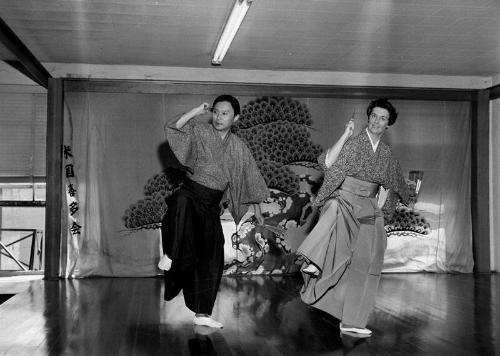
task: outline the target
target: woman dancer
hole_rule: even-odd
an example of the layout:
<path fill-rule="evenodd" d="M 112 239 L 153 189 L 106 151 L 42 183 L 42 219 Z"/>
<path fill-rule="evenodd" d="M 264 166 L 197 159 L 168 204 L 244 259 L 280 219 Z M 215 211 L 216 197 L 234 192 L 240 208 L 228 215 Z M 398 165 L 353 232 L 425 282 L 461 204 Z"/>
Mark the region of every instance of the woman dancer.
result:
<path fill-rule="evenodd" d="M 301 292 L 301 297 L 304 302 L 328 313 L 341 320 L 340 330 L 362 336 L 370 336 L 371 332 L 366 326 L 369 314 L 373 306 L 382 268 L 387 239 L 384 227 L 384 219 L 388 221 L 394 212 L 399 198 L 405 203 L 409 202 L 409 193 L 398 162 L 393 156 L 389 146 L 379 141 L 387 129 L 396 121 L 397 112 L 387 99 L 378 99 L 371 102 L 367 108 L 368 126 L 358 135 L 352 138 L 352 127 L 348 127 L 339 141 L 331 148 L 319 156 L 318 160 L 324 171 L 324 181 L 313 203 L 321 208 L 321 215 L 316 225 L 298 249 L 298 253 L 305 257 L 306 265 L 302 270 L 305 282 Z M 382 210 L 379 206 L 377 195 L 381 186 L 388 190 L 386 199 L 381 199 Z"/>

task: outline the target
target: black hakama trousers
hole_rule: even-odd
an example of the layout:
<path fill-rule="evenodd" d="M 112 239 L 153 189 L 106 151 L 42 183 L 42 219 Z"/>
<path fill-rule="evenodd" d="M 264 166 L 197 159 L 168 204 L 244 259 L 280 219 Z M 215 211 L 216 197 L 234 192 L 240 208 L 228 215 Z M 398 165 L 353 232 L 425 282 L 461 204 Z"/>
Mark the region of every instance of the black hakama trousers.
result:
<path fill-rule="evenodd" d="M 190 180 L 185 180 L 181 187 L 166 199 L 168 209 L 162 220 L 162 238 L 163 252 L 173 260 L 171 269 L 165 272 L 165 300 L 170 300 L 183 291 L 186 306 L 195 313 L 206 314 L 211 314 L 222 277 L 224 258 L 224 237 L 220 219 L 220 202 L 223 195 L 222 191 L 211 189 Z"/>

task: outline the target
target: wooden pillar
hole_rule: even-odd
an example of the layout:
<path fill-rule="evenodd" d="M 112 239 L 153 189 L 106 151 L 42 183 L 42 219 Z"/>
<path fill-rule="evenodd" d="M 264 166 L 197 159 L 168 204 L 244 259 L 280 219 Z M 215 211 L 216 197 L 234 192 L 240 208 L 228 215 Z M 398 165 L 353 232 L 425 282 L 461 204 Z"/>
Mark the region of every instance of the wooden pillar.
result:
<path fill-rule="evenodd" d="M 46 145 L 47 155 L 46 162 L 47 176 L 46 210 L 45 227 L 45 265 L 44 274 L 46 279 L 55 279 L 60 277 L 61 235 L 62 184 L 63 186 L 62 173 L 63 123 L 63 106 L 64 100 L 63 79 L 59 78 L 55 79 L 51 78 L 48 82 L 47 129 L 47 141 Z"/>
<path fill-rule="evenodd" d="M 489 90 L 478 90 L 476 99 L 473 103 L 472 108 L 472 134 L 471 141 L 472 145 L 471 154 L 471 203 L 472 223 L 474 267 L 474 272 L 481 273 L 491 272 L 490 259 L 490 230 L 489 207 L 489 97 L 490 95 Z"/>
<path fill-rule="evenodd" d="M 490 96 L 490 100 L 495 100 L 499 98 L 500 98 L 500 85 L 497 85 L 490 88 L 489 87 Z"/>

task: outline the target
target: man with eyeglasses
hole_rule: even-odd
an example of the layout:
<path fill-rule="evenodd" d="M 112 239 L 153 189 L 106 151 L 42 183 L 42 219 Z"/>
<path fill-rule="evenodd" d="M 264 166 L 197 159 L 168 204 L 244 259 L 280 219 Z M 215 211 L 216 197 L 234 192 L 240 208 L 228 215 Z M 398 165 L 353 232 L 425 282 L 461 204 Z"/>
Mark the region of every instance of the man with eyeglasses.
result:
<path fill-rule="evenodd" d="M 301 291 L 301 298 L 305 303 L 329 313 L 340 320 L 340 332 L 359 337 L 370 337 L 372 332 L 366 328 L 369 314 L 373 307 L 380 277 L 387 240 L 383 222 L 390 220 L 399 199 L 405 203 L 409 203 L 409 191 L 402 174 L 399 163 L 393 156 L 389 146 L 380 141 L 382 136 L 397 119 L 397 111 L 387 99 L 378 99 L 371 102 L 367 109 L 368 125 L 359 135 L 351 137 L 354 129 L 352 120 L 337 143 L 319 156 L 318 160 L 324 171 L 324 180 L 313 204 L 321 207 L 321 214 L 317 223 L 298 249 L 298 253 L 304 257 L 305 261 L 302 271 L 304 278 L 304 285 Z"/>
<path fill-rule="evenodd" d="M 231 133 L 231 127 L 239 119 L 240 107 L 238 100 L 231 95 L 221 95 L 215 99 L 212 108 L 206 102 L 194 108 L 171 123 L 165 125 L 166 138 L 170 149 L 168 156 L 169 160 L 164 168 L 183 172 L 185 176 L 180 186 L 167 200 L 167 211 L 162 220 L 162 237 L 163 255 L 158 265 L 160 269 L 165 271 L 165 300 L 172 300 L 182 289 L 186 306 L 195 313 L 194 324 L 216 328 L 222 328 L 222 324 L 211 317 L 223 270 L 224 256 L 224 237 L 220 220 L 221 206 L 226 204 L 237 225 L 251 205 L 259 225 L 264 222 L 259 203 L 263 201 L 270 195 L 264 180 L 250 151 L 240 138 Z M 213 114 L 210 123 L 194 122 L 194 118 L 209 111 Z"/>

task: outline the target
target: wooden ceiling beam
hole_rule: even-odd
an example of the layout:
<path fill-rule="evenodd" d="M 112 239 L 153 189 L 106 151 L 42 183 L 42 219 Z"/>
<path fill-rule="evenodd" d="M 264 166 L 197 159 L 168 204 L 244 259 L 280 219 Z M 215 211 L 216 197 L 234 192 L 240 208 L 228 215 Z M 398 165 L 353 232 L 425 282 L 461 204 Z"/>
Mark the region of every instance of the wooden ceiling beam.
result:
<path fill-rule="evenodd" d="M 48 79 L 53 77 L 49 73 L 32 53 L 17 36 L 4 21 L 0 17 L 0 42 L 15 56 L 17 60 L 6 60 L 4 61 L 37 83 L 45 88 L 48 88 Z"/>
<path fill-rule="evenodd" d="M 492 100 L 499 99 L 500 97 L 500 84 L 498 85 L 496 85 L 488 89 L 490 90 L 490 95 L 489 99 Z"/>
<path fill-rule="evenodd" d="M 217 95 L 221 92 L 229 92 L 236 96 L 282 96 L 305 97 L 361 99 L 372 99 L 378 97 L 384 97 L 390 99 L 395 99 L 445 101 L 475 101 L 477 90 L 461 89 L 400 88 L 394 87 L 354 87 L 327 85 L 307 85 L 255 84 L 185 82 L 169 81 L 133 80 L 80 79 L 74 78 L 64 79 L 66 92 L 104 92 L 129 93 L 191 94 L 210 95 Z"/>

